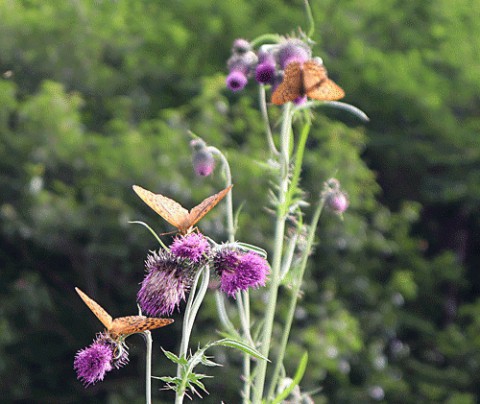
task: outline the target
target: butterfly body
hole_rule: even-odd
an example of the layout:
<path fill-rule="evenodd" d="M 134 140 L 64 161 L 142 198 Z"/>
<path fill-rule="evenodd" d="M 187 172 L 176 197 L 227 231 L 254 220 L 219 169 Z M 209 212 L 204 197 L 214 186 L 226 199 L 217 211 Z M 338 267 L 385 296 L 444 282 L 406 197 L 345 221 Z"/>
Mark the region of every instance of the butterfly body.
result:
<path fill-rule="evenodd" d="M 141 316 L 138 315 L 121 317 L 113 319 L 99 304 L 89 297 L 82 291 L 78 288 L 75 289 L 84 302 L 105 327 L 108 332 L 112 337 L 116 338 L 121 336 L 128 335 L 158 328 L 171 324 L 175 320 L 167 318 L 157 318 Z"/>
<path fill-rule="evenodd" d="M 232 185 L 228 187 L 216 194 L 207 198 L 189 211 L 173 200 L 160 194 L 155 194 L 139 186 L 135 185 L 132 187 L 139 197 L 152 209 L 169 223 L 178 229 L 179 233 L 183 234 L 187 234 L 191 232 L 195 224 L 200 220 L 219 202 L 225 197 L 232 187 Z"/>
<path fill-rule="evenodd" d="M 343 98 L 345 94 L 342 88 L 328 78 L 327 71 L 323 65 L 313 60 L 304 63 L 296 62 L 289 63 L 285 68 L 283 81 L 276 88 L 272 95 L 272 104 L 281 105 L 287 102 L 292 101 L 305 95 L 313 99 L 324 101 L 331 101 Z"/>

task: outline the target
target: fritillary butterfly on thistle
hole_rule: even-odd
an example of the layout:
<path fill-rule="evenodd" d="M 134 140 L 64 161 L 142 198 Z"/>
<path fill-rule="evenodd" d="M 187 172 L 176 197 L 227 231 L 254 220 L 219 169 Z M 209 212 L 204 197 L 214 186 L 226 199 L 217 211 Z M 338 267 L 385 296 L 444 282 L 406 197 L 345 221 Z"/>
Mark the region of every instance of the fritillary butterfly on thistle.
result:
<path fill-rule="evenodd" d="M 155 318 L 136 315 L 132 316 L 121 317 L 113 319 L 99 304 L 89 297 L 82 291 L 78 288 L 74 288 L 85 303 L 105 327 L 109 334 L 114 338 L 125 335 L 143 332 L 143 331 L 156 329 L 171 324 L 175 320 L 168 318 Z"/>
<path fill-rule="evenodd" d="M 323 65 L 313 60 L 309 60 L 302 64 L 301 62 L 291 62 L 285 68 L 283 81 L 281 82 L 272 94 L 272 104 L 281 105 L 287 102 L 292 101 L 305 95 L 313 99 L 324 101 L 331 101 L 343 98 L 345 94 L 344 90 L 333 81 L 328 78 L 327 71 Z"/>
<path fill-rule="evenodd" d="M 223 199 L 233 186 L 228 187 L 216 194 L 207 198 L 189 211 L 173 200 L 160 194 L 155 194 L 139 186 L 135 185 L 132 187 L 139 197 L 152 209 L 170 224 L 177 228 L 180 233 L 184 235 L 191 232 L 195 224 L 199 221 Z"/>

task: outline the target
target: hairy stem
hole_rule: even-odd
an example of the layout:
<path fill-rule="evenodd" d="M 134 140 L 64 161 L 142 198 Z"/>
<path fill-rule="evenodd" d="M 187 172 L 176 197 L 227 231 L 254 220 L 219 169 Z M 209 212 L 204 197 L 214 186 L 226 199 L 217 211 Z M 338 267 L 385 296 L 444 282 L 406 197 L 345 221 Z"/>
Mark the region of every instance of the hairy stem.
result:
<path fill-rule="evenodd" d="M 323 195 L 318 204 L 311 222 L 307 238 L 307 244 L 302 257 L 297 275 L 293 282 L 293 286 L 287 315 L 286 317 L 281 340 L 276 360 L 269 391 L 269 396 L 273 396 L 275 388 L 278 383 L 279 374 L 283 364 L 284 355 L 285 353 L 297 303 L 307 262 L 312 250 L 315 234 L 320 216 L 324 206 L 325 200 Z"/>
<path fill-rule="evenodd" d="M 259 100 L 260 108 L 262 116 L 265 126 L 265 130 L 268 144 L 270 151 L 273 155 L 278 155 L 279 152 L 276 148 L 273 138 L 267 109 L 266 97 L 265 90 L 265 86 L 261 85 L 259 87 Z"/>
<path fill-rule="evenodd" d="M 152 401 L 151 396 L 151 372 L 152 350 L 152 345 L 153 341 L 152 339 L 151 332 L 147 330 L 143 333 L 145 337 L 146 347 L 146 373 L 145 377 L 146 391 L 146 404 L 151 404 Z"/>
<path fill-rule="evenodd" d="M 280 169 L 278 192 L 278 203 L 275 227 L 275 234 L 272 267 L 268 300 L 265 315 L 265 323 L 263 329 L 263 337 L 261 342 L 260 351 L 263 356 L 268 357 L 271 341 L 279 285 L 284 239 L 285 225 L 288 209 L 285 202 L 288 190 L 289 159 L 291 135 L 291 124 L 292 116 L 291 111 L 292 107 L 290 102 L 284 106 L 282 127 L 281 131 L 280 154 L 281 171 Z M 267 361 L 260 361 L 258 364 L 257 374 L 255 380 L 254 396 L 253 403 L 260 403 L 262 398 L 265 382 L 267 366 Z"/>
<path fill-rule="evenodd" d="M 208 287 L 210 271 L 208 265 L 205 265 L 202 269 L 197 272 L 189 296 L 184 314 L 182 336 L 178 358 L 187 358 L 187 354 L 190 337 L 195 319 L 201 304 L 203 301 Z M 187 380 L 183 380 L 176 392 L 176 397 L 175 404 L 182 404 L 184 399 Z M 182 378 L 182 364 L 177 364 L 177 378 Z M 198 292 L 196 289 L 201 276 L 202 280 Z"/>

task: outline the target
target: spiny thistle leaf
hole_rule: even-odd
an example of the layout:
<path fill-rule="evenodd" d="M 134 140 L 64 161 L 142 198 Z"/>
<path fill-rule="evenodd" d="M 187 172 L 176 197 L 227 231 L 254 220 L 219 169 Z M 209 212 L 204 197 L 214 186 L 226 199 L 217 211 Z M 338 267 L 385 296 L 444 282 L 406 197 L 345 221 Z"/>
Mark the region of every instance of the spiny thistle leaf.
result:
<path fill-rule="evenodd" d="M 241 350 L 243 352 L 258 359 L 263 359 L 261 360 L 269 361 L 269 360 L 254 348 L 240 341 L 231 339 L 222 339 L 224 340 L 217 341 L 216 344 L 217 345 L 229 347 Z"/>

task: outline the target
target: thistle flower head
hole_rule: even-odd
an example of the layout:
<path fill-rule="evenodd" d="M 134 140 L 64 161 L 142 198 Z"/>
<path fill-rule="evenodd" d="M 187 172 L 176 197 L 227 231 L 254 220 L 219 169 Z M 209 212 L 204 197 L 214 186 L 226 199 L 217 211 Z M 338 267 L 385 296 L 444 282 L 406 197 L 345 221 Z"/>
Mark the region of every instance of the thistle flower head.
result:
<path fill-rule="evenodd" d="M 229 58 L 227 62 L 227 66 L 230 72 L 237 71 L 241 72 L 246 76 L 252 71 L 256 65 L 258 61 L 258 57 L 256 55 L 254 51 L 250 51 L 243 54 L 234 54 Z"/>
<path fill-rule="evenodd" d="M 232 70 L 229 74 L 226 79 L 226 84 L 228 88 L 232 91 L 236 92 L 241 90 L 245 87 L 248 82 L 248 80 L 246 74 L 241 71 L 237 70 Z"/>
<path fill-rule="evenodd" d="M 113 354 L 113 358 L 111 363 L 117 370 L 129 363 L 129 354 L 127 345 L 123 341 L 117 340 L 112 339 L 109 333 L 104 332 L 97 335 L 95 342 L 102 343 L 107 346 L 111 347 Z"/>
<path fill-rule="evenodd" d="M 112 361 L 114 357 L 114 353 L 112 347 L 108 344 L 106 344 L 102 341 L 95 340 L 89 347 L 77 352 L 74 362 L 74 368 L 77 374 L 77 378 L 83 382 L 85 386 L 88 386 L 104 379 L 105 374 L 112 369 Z"/>
<path fill-rule="evenodd" d="M 278 59 L 278 62 L 283 70 L 289 63 L 294 62 L 298 62 L 303 63 L 311 58 L 311 48 L 302 41 L 298 39 L 287 39 L 284 43 L 280 45 L 277 55 Z"/>
<path fill-rule="evenodd" d="M 191 233 L 184 236 L 177 237 L 174 241 L 170 247 L 171 253 L 176 257 L 182 259 L 190 260 L 192 263 L 196 264 L 206 259 L 210 251 L 210 246 L 206 238 L 202 234 L 198 233 Z"/>
<path fill-rule="evenodd" d="M 252 51 L 248 51 L 244 53 L 234 53 L 227 62 L 227 65 L 230 72 L 226 79 L 226 83 L 228 88 L 233 91 L 239 91 L 243 89 L 246 85 L 248 81 L 248 76 L 254 69 L 258 61 L 257 55 Z"/>
<path fill-rule="evenodd" d="M 237 54 L 243 54 L 251 50 L 251 44 L 246 40 L 241 38 L 237 38 L 233 43 L 232 49 L 232 53 Z"/>
<path fill-rule="evenodd" d="M 251 287 L 255 288 L 265 285 L 267 275 L 269 272 L 269 266 L 265 259 L 253 252 L 243 252 L 227 245 L 220 248 L 213 259 L 213 267 L 220 279 L 220 286 L 221 290 L 231 296 L 235 296 L 238 291 L 246 290 Z"/>
<path fill-rule="evenodd" d="M 185 300 L 186 295 L 191 285 L 193 273 L 192 269 L 188 267 L 188 263 L 180 260 L 172 254 L 161 251 L 160 253 L 153 252 L 149 255 L 146 261 L 146 269 L 147 273 L 143 281 L 140 289 L 137 295 L 137 301 L 143 313 L 155 317 L 166 315 L 170 315 L 179 305 L 182 300 Z"/>
<path fill-rule="evenodd" d="M 255 73 L 255 78 L 258 83 L 263 84 L 273 84 L 275 79 L 275 63 L 265 62 L 258 65 L 257 66 Z"/>

